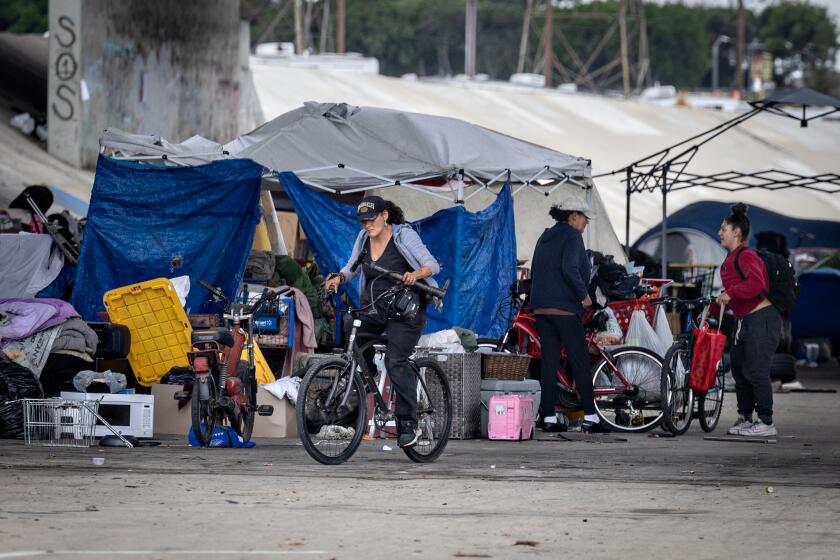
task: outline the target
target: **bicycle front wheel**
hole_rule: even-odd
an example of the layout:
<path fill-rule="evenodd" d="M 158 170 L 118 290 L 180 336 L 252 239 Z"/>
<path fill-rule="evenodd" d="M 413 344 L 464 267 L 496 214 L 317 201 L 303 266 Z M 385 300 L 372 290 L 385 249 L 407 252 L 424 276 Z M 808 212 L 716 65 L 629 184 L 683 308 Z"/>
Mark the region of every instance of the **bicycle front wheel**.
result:
<path fill-rule="evenodd" d="M 623 432 L 647 432 L 661 423 L 662 415 L 658 397 L 658 382 L 663 363 L 658 355 L 644 348 L 628 346 L 610 353 L 612 365 L 606 360 L 601 360 L 595 368 L 593 376 L 593 386 L 596 411 L 600 419 L 608 424 L 613 430 Z"/>
<path fill-rule="evenodd" d="M 191 398 L 191 417 L 193 432 L 198 443 L 203 446 L 209 445 L 217 422 L 216 404 L 218 397 L 218 391 L 215 377 L 213 373 L 206 375 L 206 379 L 200 380 L 197 375 L 193 386 Z"/>
<path fill-rule="evenodd" d="M 443 371 L 434 360 L 429 358 L 415 360 L 417 383 L 417 425 L 421 431 L 421 435 L 417 444 L 409 448 L 404 448 L 404 452 L 413 462 L 432 462 L 441 454 L 448 442 L 452 418 L 452 407 L 450 389 L 447 379 Z"/>
<path fill-rule="evenodd" d="M 296 408 L 296 412 L 299 435 L 303 446 L 310 456 L 320 463 L 333 465 L 345 462 L 354 454 L 361 442 L 366 421 L 366 394 L 361 377 L 356 373 L 351 371 L 351 364 L 345 360 L 330 360 L 316 363 L 308 370 L 300 384 Z"/>
<path fill-rule="evenodd" d="M 724 393 L 725 373 L 721 362 L 718 365 L 716 382 L 714 386 L 703 395 L 698 397 L 698 420 L 701 427 L 705 432 L 710 432 L 714 431 L 719 421 L 723 407 Z"/>
<path fill-rule="evenodd" d="M 672 346 L 665 355 L 661 376 L 660 395 L 662 405 L 663 423 L 668 430 L 675 435 L 682 435 L 687 431 L 693 418 L 694 398 L 693 390 L 688 387 L 688 380 L 691 356 L 687 345 L 683 343 L 677 343 Z"/>

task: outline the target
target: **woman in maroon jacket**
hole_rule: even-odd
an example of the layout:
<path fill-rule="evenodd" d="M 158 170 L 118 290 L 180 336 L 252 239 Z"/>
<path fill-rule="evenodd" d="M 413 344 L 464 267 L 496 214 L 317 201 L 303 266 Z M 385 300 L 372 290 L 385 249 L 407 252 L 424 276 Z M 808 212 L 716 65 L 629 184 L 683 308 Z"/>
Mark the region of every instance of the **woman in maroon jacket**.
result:
<path fill-rule="evenodd" d="M 729 429 L 728 434 L 760 437 L 777 434 L 772 418 L 773 397 L 770 379 L 770 364 L 781 337 L 782 322 L 780 314 L 765 296 L 769 290 L 769 281 L 767 271 L 763 261 L 756 251 L 746 247 L 750 227 L 746 204 L 739 203 L 731 206 L 731 213 L 723 220 L 719 232 L 720 244 L 730 252 L 720 269 L 724 290 L 717 299 L 717 303 L 731 307 L 737 320 L 731 352 L 732 372 L 736 387 L 738 421 Z M 753 422 L 753 412 L 757 412 L 758 420 Z"/>

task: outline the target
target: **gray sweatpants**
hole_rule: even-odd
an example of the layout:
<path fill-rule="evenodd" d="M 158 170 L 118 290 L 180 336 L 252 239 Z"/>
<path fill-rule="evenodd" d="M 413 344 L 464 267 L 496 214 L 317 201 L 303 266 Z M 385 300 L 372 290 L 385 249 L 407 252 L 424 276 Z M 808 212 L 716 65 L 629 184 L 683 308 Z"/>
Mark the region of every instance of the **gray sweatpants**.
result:
<path fill-rule="evenodd" d="M 737 322 L 735 343 L 731 350 L 732 372 L 736 387 L 737 405 L 739 415 L 750 418 L 755 410 L 760 419 L 768 424 L 772 423 L 773 407 L 773 397 L 770 376 L 770 367 L 772 358 L 780 341 L 782 322 L 780 314 L 773 306 L 769 306 L 746 316 Z"/>

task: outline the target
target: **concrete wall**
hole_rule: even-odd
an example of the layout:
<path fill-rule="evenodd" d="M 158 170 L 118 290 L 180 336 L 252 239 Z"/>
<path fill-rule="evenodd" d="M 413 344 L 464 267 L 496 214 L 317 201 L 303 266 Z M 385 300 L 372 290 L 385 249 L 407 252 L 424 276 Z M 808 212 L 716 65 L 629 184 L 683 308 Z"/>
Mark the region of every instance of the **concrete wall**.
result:
<path fill-rule="evenodd" d="M 50 0 L 50 37 L 51 63 L 48 111 L 50 135 L 49 151 L 69 163 L 87 168 L 94 166 L 98 153 L 98 140 L 104 128 L 113 127 L 136 133 L 159 135 L 176 142 L 198 134 L 217 141 L 227 141 L 237 135 L 240 97 L 240 29 L 238 0 L 180 0 L 176 2 L 161 0 Z M 77 67 L 72 77 L 73 60 Z"/>

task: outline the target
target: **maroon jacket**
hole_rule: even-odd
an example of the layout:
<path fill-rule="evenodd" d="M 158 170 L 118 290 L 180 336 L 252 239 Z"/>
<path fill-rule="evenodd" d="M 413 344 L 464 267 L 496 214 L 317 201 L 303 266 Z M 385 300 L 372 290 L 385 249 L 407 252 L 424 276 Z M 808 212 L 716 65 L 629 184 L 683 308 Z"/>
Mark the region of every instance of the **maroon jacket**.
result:
<path fill-rule="evenodd" d="M 763 261 L 756 251 L 748 248 L 741 244 L 729 253 L 721 266 L 720 272 L 724 290 L 731 298 L 729 305 L 737 319 L 743 318 L 765 299 L 765 295 L 769 290 L 769 278 Z M 736 255 L 738 259 L 739 268 L 744 275 L 739 274 L 735 266 Z"/>

